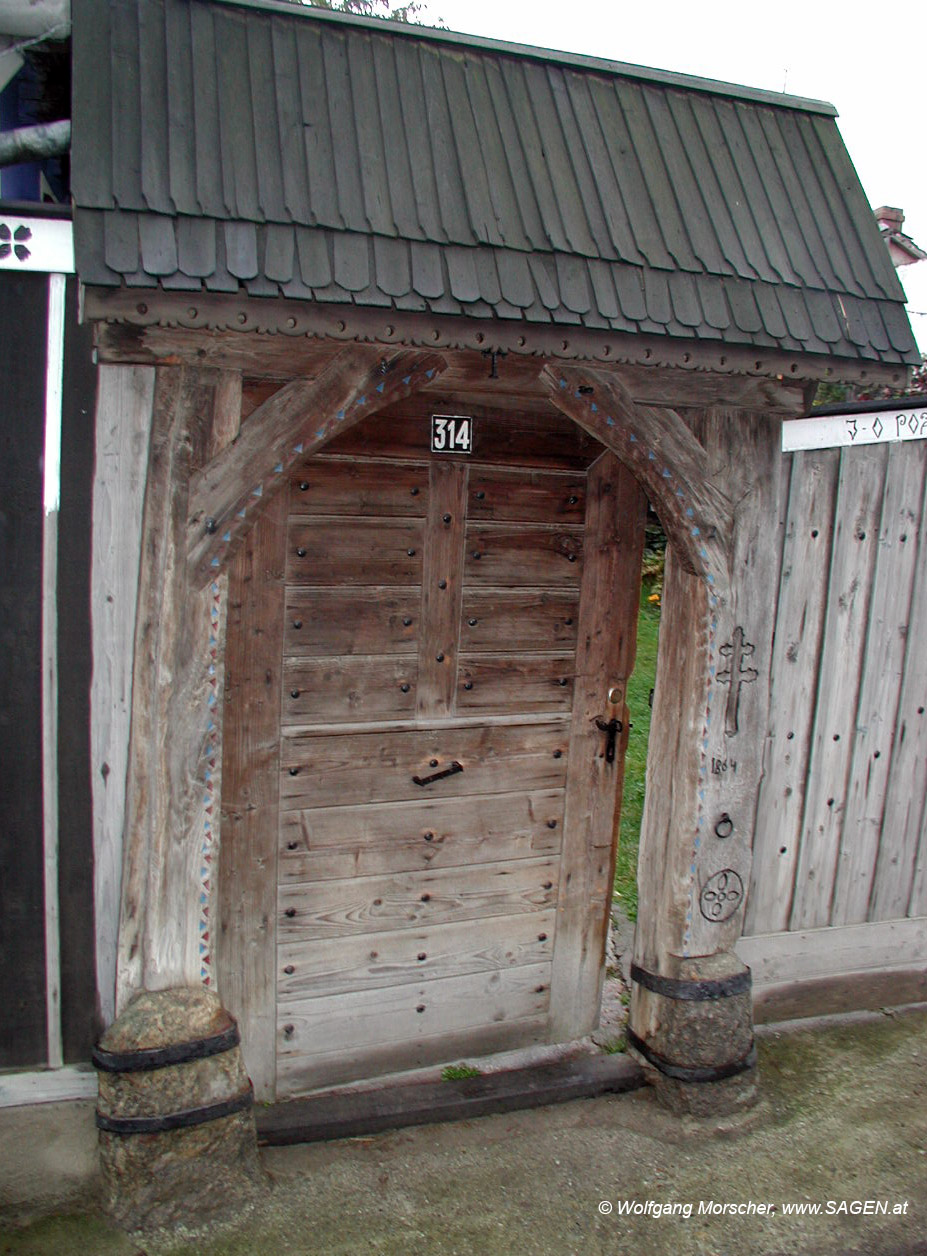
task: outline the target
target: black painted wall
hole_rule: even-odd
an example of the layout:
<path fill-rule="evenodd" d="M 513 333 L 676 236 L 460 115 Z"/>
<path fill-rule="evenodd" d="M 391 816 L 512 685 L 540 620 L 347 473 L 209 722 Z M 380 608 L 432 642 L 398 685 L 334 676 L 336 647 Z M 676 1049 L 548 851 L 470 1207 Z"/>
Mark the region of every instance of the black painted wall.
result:
<path fill-rule="evenodd" d="M 46 354 L 47 277 L 3 271 L 0 275 L 0 1067 L 34 1065 L 46 1058 L 42 794 L 41 661 L 42 475 Z"/>
<path fill-rule="evenodd" d="M 45 275 L 0 272 L 0 1068 L 42 1066 L 46 1060 L 42 781 L 41 676 L 42 496 L 48 280 Z M 59 520 L 58 587 L 59 641 L 59 893 L 62 977 L 62 1024 L 66 1062 L 87 1061 L 97 1029 L 94 945 L 92 823 L 89 767 L 90 601 L 91 499 L 96 378 L 89 330 L 77 325 L 77 283 L 68 280 L 62 427 L 62 491 Z"/>
<path fill-rule="evenodd" d="M 59 888 L 62 978 L 62 1022 L 65 1062 L 87 1061 L 99 1031 L 95 981 L 92 824 L 92 805 L 90 788 L 89 695 L 92 665 L 90 629 L 90 576 L 96 373 L 92 360 L 92 331 L 77 322 L 77 281 L 68 280 L 62 420 L 62 486 L 59 521 L 58 563 L 59 733 Z"/>

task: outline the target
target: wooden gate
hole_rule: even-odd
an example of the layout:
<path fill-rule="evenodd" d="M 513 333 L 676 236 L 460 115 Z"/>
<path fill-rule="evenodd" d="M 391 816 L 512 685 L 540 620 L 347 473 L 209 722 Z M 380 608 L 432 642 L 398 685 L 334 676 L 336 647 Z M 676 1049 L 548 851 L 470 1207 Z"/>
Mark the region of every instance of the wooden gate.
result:
<path fill-rule="evenodd" d="M 231 573 L 222 850 L 220 982 L 223 998 L 242 1021 L 246 1056 L 260 1091 L 283 1096 L 360 1077 L 587 1032 L 597 1016 L 626 727 L 625 684 L 633 662 L 643 516 L 643 494 L 619 461 L 565 420 L 477 421 L 472 455 L 429 453 L 429 416 L 405 414 L 368 421 L 295 470 L 287 499 L 272 505 Z"/>

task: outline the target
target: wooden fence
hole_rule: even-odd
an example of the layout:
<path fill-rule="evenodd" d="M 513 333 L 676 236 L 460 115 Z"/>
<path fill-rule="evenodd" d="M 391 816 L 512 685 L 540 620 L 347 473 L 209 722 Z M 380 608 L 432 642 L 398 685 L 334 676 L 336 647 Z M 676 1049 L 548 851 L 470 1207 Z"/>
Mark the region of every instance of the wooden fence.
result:
<path fill-rule="evenodd" d="M 782 560 L 774 643 L 770 725 L 758 811 L 752 883 L 741 954 L 752 967 L 758 987 L 845 974 L 923 968 L 927 963 L 927 516 L 925 509 L 926 440 L 785 454 L 781 528 Z"/>

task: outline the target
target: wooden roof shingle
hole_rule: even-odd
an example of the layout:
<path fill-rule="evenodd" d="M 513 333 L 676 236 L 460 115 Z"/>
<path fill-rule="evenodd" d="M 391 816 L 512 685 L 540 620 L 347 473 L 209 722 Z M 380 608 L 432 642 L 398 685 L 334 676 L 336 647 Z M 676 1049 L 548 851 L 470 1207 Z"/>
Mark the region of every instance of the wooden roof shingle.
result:
<path fill-rule="evenodd" d="M 659 72 L 363 19 L 267 0 L 74 0 L 73 192 L 77 264 L 85 284 L 292 296 L 306 300 L 557 323 L 748 345 L 896 364 L 919 360 L 904 310 L 904 296 L 828 105 Z"/>

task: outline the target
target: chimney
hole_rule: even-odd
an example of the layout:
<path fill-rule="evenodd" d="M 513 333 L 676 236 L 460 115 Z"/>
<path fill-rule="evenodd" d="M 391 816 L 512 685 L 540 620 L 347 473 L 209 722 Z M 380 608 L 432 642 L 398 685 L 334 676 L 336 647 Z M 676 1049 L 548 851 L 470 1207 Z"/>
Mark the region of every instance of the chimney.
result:
<path fill-rule="evenodd" d="M 881 229 L 893 232 L 897 232 L 901 230 L 905 217 L 904 213 L 901 209 L 887 206 L 883 206 L 873 211 Z"/>

